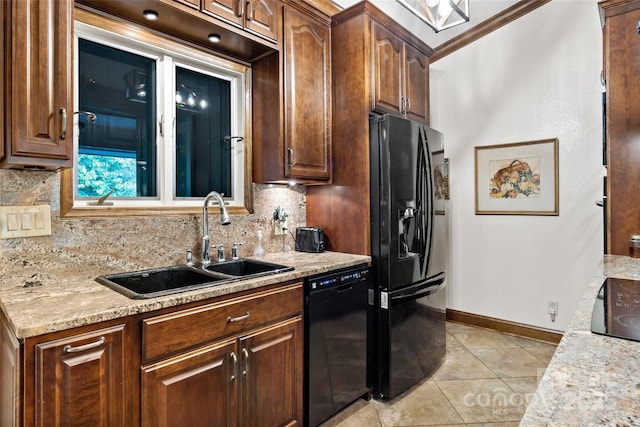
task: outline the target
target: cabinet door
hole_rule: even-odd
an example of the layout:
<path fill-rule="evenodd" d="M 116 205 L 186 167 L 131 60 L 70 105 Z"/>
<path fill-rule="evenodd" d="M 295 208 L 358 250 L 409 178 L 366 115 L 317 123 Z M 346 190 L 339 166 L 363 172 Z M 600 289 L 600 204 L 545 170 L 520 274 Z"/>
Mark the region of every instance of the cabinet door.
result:
<path fill-rule="evenodd" d="M 242 27 L 244 16 L 245 4 L 243 0 L 202 0 L 202 9 L 204 13 L 223 19 L 236 25 Z"/>
<path fill-rule="evenodd" d="M 56 166 L 70 166 L 70 162 L 59 162 L 63 160 L 70 160 L 72 155 L 72 117 L 71 74 L 72 42 L 71 33 L 73 0 L 52 1 L 20 0 L 10 2 L 11 28 L 11 61 L 10 65 L 11 101 L 7 109 L 11 118 L 10 131 L 10 150 L 5 155 L 27 157 L 21 161 L 9 158 L 9 162 L 30 164 L 29 158 L 41 158 L 57 160 Z M 43 165 L 35 160 L 32 164 Z"/>
<path fill-rule="evenodd" d="M 0 315 L 0 426 L 18 426 L 20 418 L 20 346 L 18 341 L 9 326 L 4 316 Z"/>
<path fill-rule="evenodd" d="M 383 112 L 388 112 L 393 114 L 397 114 L 403 111 L 403 99 L 404 95 L 403 80 L 403 41 L 396 36 L 381 25 L 372 20 L 373 80 L 373 85 L 372 109 Z"/>
<path fill-rule="evenodd" d="M 5 133 L 4 129 L 5 123 L 4 106 L 5 100 L 5 58 L 6 54 L 5 47 L 5 30 L 4 27 L 0 29 L 0 82 L 2 82 L 0 85 L 0 160 L 4 159 L 5 149 Z M 7 2 L 2 2 L 0 5 L 0 20 L 6 27 L 6 22 L 5 18 Z"/>
<path fill-rule="evenodd" d="M 303 369 L 303 324 L 300 316 L 256 332 L 240 339 L 241 356 L 240 363 L 242 374 L 241 401 L 241 425 L 253 427 L 272 426 L 291 426 L 302 425 L 303 409 L 302 383 Z"/>
<path fill-rule="evenodd" d="M 611 15 L 607 17 L 604 29 L 604 45 L 606 54 L 607 98 L 607 134 L 606 138 L 607 152 L 607 223 L 608 253 L 616 255 L 629 255 L 629 235 L 638 234 L 640 229 L 640 204 L 637 199 L 640 192 L 640 153 L 639 147 L 640 133 L 640 100 L 637 95 L 640 84 L 640 53 L 638 49 L 638 36 L 635 25 L 640 21 L 640 9 L 626 10 L 634 2 L 625 2 L 619 7 L 606 12 Z"/>
<path fill-rule="evenodd" d="M 428 123 L 429 119 L 429 61 L 428 57 L 410 45 L 405 45 L 405 56 L 406 58 L 404 70 L 405 70 L 406 106 L 407 118 L 423 122 Z"/>
<path fill-rule="evenodd" d="M 290 8 L 284 8 L 284 86 L 285 128 L 284 136 L 285 174 L 286 178 L 301 178 L 327 180 L 331 177 L 329 159 L 331 147 L 331 115 L 330 98 L 331 94 L 330 71 L 330 32 L 329 28 Z"/>
<path fill-rule="evenodd" d="M 245 7 L 245 29 L 251 32 L 269 39 L 274 40 L 278 40 L 278 28 L 280 14 L 279 9 L 280 4 L 279 0 L 247 0 Z"/>
<path fill-rule="evenodd" d="M 200 8 L 200 0 L 173 0 L 179 3 L 183 4 L 197 10 L 201 9 Z"/>
<path fill-rule="evenodd" d="M 142 425 L 163 427 L 180 426 L 195 426 L 206 425 L 224 427 L 236 426 L 238 417 L 237 395 L 238 391 L 238 359 L 235 340 L 227 340 L 142 368 Z"/>
<path fill-rule="evenodd" d="M 125 362 L 124 334 L 125 324 L 70 337 L 35 345 L 35 390 L 36 394 L 35 426 L 123 426 L 130 424 L 125 415 L 125 399 L 130 399 L 125 387 L 124 370 Z"/>

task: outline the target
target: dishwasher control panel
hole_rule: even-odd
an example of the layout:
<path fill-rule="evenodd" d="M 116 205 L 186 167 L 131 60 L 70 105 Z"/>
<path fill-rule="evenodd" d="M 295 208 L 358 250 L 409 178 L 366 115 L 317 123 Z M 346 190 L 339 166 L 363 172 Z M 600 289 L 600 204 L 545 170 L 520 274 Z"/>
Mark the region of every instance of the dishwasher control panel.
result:
<path fill-rule="evenodd" d="M 339 286 L 347 283 L 360 281 L 369 278 L 369 267 L 362 267 L 362 268 L 341 273 L 332 272 L 326 275 L 312 277 L 308 279 L 308 282 L 311 290 L 314 290 L 326 288 L 334 286 Z"/>

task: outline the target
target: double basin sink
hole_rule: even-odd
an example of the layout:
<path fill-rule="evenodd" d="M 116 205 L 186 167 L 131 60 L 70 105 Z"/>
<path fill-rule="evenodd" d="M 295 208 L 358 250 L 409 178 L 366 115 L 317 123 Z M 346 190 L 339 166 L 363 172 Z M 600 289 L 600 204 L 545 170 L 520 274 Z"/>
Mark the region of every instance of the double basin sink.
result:
<path fill-rule="evenodd" d="M 294 270 L 294 268 L 278 264 L 249 259 L 239 259 L 209 264 L 205 266 L 194 266 L 182 265 L 99 276 L 96 281 L 131 298 L 138 299 L 149 298 L 228 283 L 234 281 L 281 273 Z"/>

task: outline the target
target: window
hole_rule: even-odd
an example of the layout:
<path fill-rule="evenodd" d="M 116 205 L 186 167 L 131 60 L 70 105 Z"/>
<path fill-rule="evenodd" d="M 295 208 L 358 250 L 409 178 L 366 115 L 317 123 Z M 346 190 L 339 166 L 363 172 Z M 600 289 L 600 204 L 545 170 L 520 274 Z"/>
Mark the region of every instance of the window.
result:
<path fill-rule="evenodd" d="M 136 214 L 187 212 L 201 209 L 203 199 L 212 189 L 222 193 L 232 212 L 251 212 L 251 186 L 245 179 L 250 171 L 250 139 L 245 137 L 247 125 L 245 93 L 248 86 L 249 68 L 136 28 L 136 38 L 125 36 L 132 33 L 127 25 L 108 20 L 86 24 L 81 17 L 89 13 L 81 10 L 75 23 L 76 61 L 76 100 L 74 138 L 74 169 L 63 173 L 62 216 L 105 215 Z M 108 194 L 107 203 L 97 201 Z"/>

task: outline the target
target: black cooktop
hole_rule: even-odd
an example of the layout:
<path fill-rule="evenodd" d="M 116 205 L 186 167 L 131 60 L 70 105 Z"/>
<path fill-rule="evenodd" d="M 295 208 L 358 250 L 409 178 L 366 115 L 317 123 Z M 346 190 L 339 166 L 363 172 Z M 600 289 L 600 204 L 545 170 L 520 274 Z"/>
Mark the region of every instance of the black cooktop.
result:
<path fill-rule="evenodd" d="M 634 280 L 614 278 L 609 277 L 604 282 L 600 289 L 593 307 L 591 327 L 592 332 L 599 334 L 637 341 L 640 341 L 640 280 Z"/>

